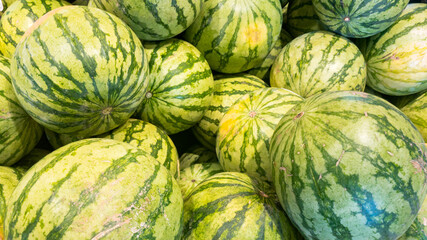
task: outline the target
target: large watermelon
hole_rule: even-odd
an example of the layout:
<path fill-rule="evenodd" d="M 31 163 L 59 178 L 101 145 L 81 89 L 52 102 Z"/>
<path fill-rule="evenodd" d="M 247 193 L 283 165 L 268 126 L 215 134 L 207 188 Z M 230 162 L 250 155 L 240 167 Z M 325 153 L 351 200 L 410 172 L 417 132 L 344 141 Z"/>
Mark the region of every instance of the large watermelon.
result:
<path fill-rule="evenodd" d="M 404 114 L 390 103 L 376 96 L 364 92 L 346 91 L 336 91 L 315 95 L 298 104 L 282 118 L 271 139 L 270 154 L 273 166 L 274 184 L 281 203 L 289 217 L 307 239 L 395 239 L 403 234 L 413 222 L 425 197 L 427 186 L 425 165 L 427 160 L 426 148 L 420 133 Z"/>
<path fill-rule="evenodd" d="M 98 9 L 81 6 L 65 6 L 51 11 L 38 20 L 26 33 L 21 42 L 17 47 L 11 63 L 11 73 L 13 86 L 20 102 L 25 110 L 38 122 L 52 131 L 82 136 L 92 136 L 106 132 L 124 123 L 134 112 L 143 99 L 148 82 L 146 78 L 147 64 L 145 53 L 141 43 L 138 38 L 126 24 L 113 15 Z"/>
<path fill-rule="evenodd" d="M 126 0 L 92 0 L 91 6 L 97 7 L 112 13 L 119 17 L 128 24 L 141 39 L 146 40 L 164 40 L 175 36 L 187 29 L 193 22 L 200 12 L 202 6 L 203 0 Z"/>
<path fill-rule="evenodd" d="M 232 105 L 241 97 L 247 93 L 251 92 L 258 89 L 268 87 L 260 78 L 247 74 L 240 74 L 238 75 L 220 75 L 215 77 L 214 86 L 213 97 L 207 109 L 202 118 L 193 128 L 193 132 L 196 137 L 203 145 L 212 150 L 215 150 L 216 138 L 219 124 L 222 118 L 229 108 Z"/>
<path fill-rule="evenodd" d="M 371 37 L 366 44 L 366 49 L 364 53 L 368 68 L 368 79 L 367 84 L 375 90 L 388 95 L 402 96 L 420 92 L 427 88 L 427 4 L 418 3 L 420 4 L 409 4 L 397 21 L 386 30 L 381 33 Z"/>
<path fill-rule="evenodd" d="M 279 37 L 282 21 L 282 9 L 279 0 L 205 0 L 203 4 L 201 12 L 192 25 L 185 31 L 184 38 L 195 46 L 203 53 L 213 70 L 225 73 L 236 73 L 245 71 L 260 65 L 265 57 L 266 57 Z"/>
<path fill-rule="evenodd" d="M 415 125 L 421 133 L 422 134 L 425 141 L 427 141 L 427 91 L 421 95 L 407 104 L 402 108 L 401 109 L 403 113 L 410 118 L 410 119 Z"/>
<path fill-rule="evenodd" d="M 193 164 L 187 167 L 180 171 L 178 182 L 184 200 L 186 199 L 197 185 L 207 178 L 223 171 L 221 165 L 217 162 L 209 162 L 207 163 L 199 163 Z"/>
<path fill-rule="evenodd" d="M 292 0 L 289 4 L 286 17 L 286 21 L 284 20 L 283 26 L 293 37 L 297 37 L 305 33 L 313 31 L 322 30 L 326 30 L 326 27 L 322 24 L 315 11 L 313 5 L 312 0 Z"/>
<path fill-rule="evenodd" d="M 5 221 L 5 239 L 148 239 L 180 239 L 182 227 L 183 207 L 183 201 L 178 184 L 169 171 L 145 152 L 129 144 L 109 139 L 87 139 L 75 142 L 56 150 L 41 160 L 28 171 L 21 180 L 10 198 Z"/>
<path fill-rule="evenodd" d="M 308 97 L 325 91 L 344 90 L 350 90 L 363 91 L 366 84 L 366 64 L 362 54 L 354 43 L 343 37 L 336 34 L 324 31 L 314 31 L 302 35 L 296 38 L 286 45 L 277 57 L 272 67 L 270 74 L 270 82 L 272 87 L 282 87 L 293 91 L 303 97 Z"/>
<path fill-rule="evenodd" d="M 22 176 L 22 174 L 20 171 L 13 168 L 8 167 L 0 166 L 0 239 L 5 239 L 4 236 L 4 232 L 3 225 L 6 212 L 6 209 L 9 204 L 9 199 Z"/>
<path fill-rule="evenodd" d="M 263 88 L 247 94 L 240 98 L 235 104 L 231 106 L 222 119 L 219 125 L 216 147 L 216 152 L 220 163 L 225 171 L 232 171 L 243 172 L 261 179 L 271 181 L 271 167 L 270 158 L 268 152 L 271 137 L 277 124 L 286 112 L 299 102 L 304 99 L 290 90 L 279 88 Z"/>
<path fill-rule="evenodd" d="M 323 24 L 327 26 L 331 30 L 347 37 L 358 38 L 363 38 L 368 37 L 383 31 L 396 21 L 400 14 L 409 2 L 409 0 L 326 0 L 313 0 L 313 3 L 315 10 Z"/>
<path fill-rule="evenodd" d="M 38 124 L 22 109 L 14 92 L 11 82 L 10 75 L 9 60 L 1 56 L 0 57 L 0 137 L 0 165 L 4 165 L 9 166 L 20 160 L 25 155 L 29 153 L 34 148 L 41 138 L 44 129 Z"/>
<path fill-rule="evenodd" d="M 208 63 L 197 49 L 186 41 L 175 39 L 171 39 L 162 42 L 145 44 L 149 61 L 149 84 L 146 96 L 137 111 L 135 117 L 149 122 L 163 129 L 169 134 L 174 134 L 190 128 L 196 124 L 203 116 L 210 103 L 212 96 L 214 82 L 211 70 Z"/>
<path fill-rule="evenodd" d="M 54 9 L 66 5 L 70 5 L 66 1 L 58 0 L 19 0 L 15 2 L 5 11 L 0 20 L 0 53 L 6 57 L 11 58 L 15 50 L 16 46 L 20 41 L 27 29 L 29 29 L 36 20 L 48 12 Z"/>
<path fill-rule="evenodd" d="M 196 186 L 184 203 L 184 230 L 183 239 L 205 239 L 250 240 L 255 239 L 259 240 L 280 239 L 286 240 L 301 239 L 300 235 L 290 222 L 281 208 L 277 200 L 277 196 L 269 185 L 255 178 L 252 178 L 243 173 L 227 172 L 216 174 L 206 179 Z"/>

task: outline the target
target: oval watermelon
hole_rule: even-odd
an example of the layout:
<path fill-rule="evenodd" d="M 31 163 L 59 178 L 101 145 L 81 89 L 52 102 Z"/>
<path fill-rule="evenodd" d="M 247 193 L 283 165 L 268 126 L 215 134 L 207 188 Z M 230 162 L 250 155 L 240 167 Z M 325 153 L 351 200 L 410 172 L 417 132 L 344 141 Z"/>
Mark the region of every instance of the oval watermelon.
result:
<path fill-rule="evenodd" d="M 307 239 L 395 239 L 403 234 L 413 222 L 425 197 L 427 187 L 425 163 L 427 159 L 426 148 L 420 133 L 404 114 L 390 103 L 376 96 L 364 92 L 346 91 L 336 91 L 315 95 L 298 104 L 282 118 L 271 139 L 270 155 L 273 166 L 274 184 L 281 203 L 289 217 Z"/>
<path fill-rule="evenodd" d="M 51 11 L 38 20 L 26 33 L 21 42 L 17 47 L 11 63 L 11 70 L 12 82 L 19 101 L 30 116 L 43 126 L 55 132 L 81 136 L 86 137 L 104 133 L 124 123 L 134 112 L 143 99 L 148 82 L 146 78 L 147 64 L 145 53 L 140 41 L 130 28 L 126 24 L 116 17 L 99 9 L 82 6 L 66 6 Z"/>

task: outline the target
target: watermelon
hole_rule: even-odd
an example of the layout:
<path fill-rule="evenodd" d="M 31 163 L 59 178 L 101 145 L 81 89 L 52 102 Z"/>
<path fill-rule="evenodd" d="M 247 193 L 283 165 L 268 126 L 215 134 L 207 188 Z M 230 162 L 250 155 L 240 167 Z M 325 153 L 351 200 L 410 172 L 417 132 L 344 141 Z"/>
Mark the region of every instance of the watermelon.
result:
<path fill-rule="evenodd" d="M 236 0 L 205 0 L 203 4 L 201 12 L 191 26 L 184 32 L 184 38 L 198 48 L 204 55 L 212 69 L 218 72 L 225 73 L 237 73 L 246 71 L 254 67 L 259 66 L 271 50 L 279 37 L 282 21 L 282 8 L 279 0 L 248 0 L 244 1 Z"/>
<path fill-rule="evenodd" d="M 357 46 L 347 39 L 336 34 L 324 31 L 314 31 L 302 35 L 296 38 L 283 48 L 273 65 L 270 74 L 270 82 L 272 87 L 282 87 L 293 91 L 303 97 L 308 97 L 325 91 L 344 90 L 350 90 L 363 91 L 366 84 L 366 64 L 362 54 L 357 47 Z"/>
<path fill-rule="evenodd" d="M 144 49 L 138 38 L 126 24 L 116 17 L 102 10 L 80 6 L 65 6 L 51 11 L 38 20 L 26 33 L 17 48 L 11 62 L 11 73 L 13 86 L 19 101 L 28 114 L 43 126 L 54 132 L 86 137 L 104 133 L 126 122 L 135 111 L 144 98 L 148 81 L 146 77 L 147 65 Z"/>
<path fill-rule="evenodd" d="M 223 171 L 221 165 L 217 162 L 215 163 L 199 163 L 193 164 L 187 167 L 180 171 L 180 175 L 178 181 L 181 191 L 184 200 L 187 198 L 195 187 L 201 182 L 207 178 Z"/>
<path fill-rule="evenodd" d="M 0 134 L 1 137 L 0 142 L 0 165 L 10 166 L 20 160 L 23 156 L 27 154 L 36 146 L 42 135 L 43 131 L 42 127 L 31 118 L 20 105 L 13 89 L 10 76 L 10 64 L 8 59 L 0 55 Z"/>
<path fill-rule="evenodd" d="M 172 141 L 164 131 L 152 124 L 138 119 L 129 119 L 126 123 L 110 132 L 99 137 L 112 139 L 128 143 L 145 151 L 170 171 L 173 176 L 176 176 L 179 170 L 178 163 L 179 159 L 177 149 Z"/>
<path fill-rule="evenodd" d="M 0 0 L 0 16 L 2 16 L 6 10 L 13 2 L 18 1 L 16 0 Z"/>
<path fill-rule="evenodd" d="M 282 239 L 286 240 L 297 239 L 301 239 L 299 234 L 292 225 L 281 208 L 273 189 L 266 183 L 242 173 L 230 172 L 226 172 L 216 174 L 206 179 L 196 186 L 184 203 L 184 230 L 183 239 L 230 239 L 228 240 L 241 239 L 249 240 L 256 239 Z"/>
<path fill-rule="evenodd" d="M 326 30 L 326 27 L 322 24 L 315 11 L 313 5 L 312 0 L 294 0 L 290 1 L 287 12 L 286 20 L 283 26 L 293 37 L 297 37 L 305 33 L 313 31 L 322 30 Z"/>
<path fill-rule="evenodd" d="M 268 151 L 270 144 L 270 139 L 277 124 L 287 111 L 291 109 L 294 105 L 303 100 L 303 98 L 295 93 L 289 90 L 281 88 L 263 88 L 247 94 L 240 98 L 235 104 L 231 106 L 222 119 L 219 125 L 216 147 L 217 156 L 221 165 L 225 171 L 233 171 L 246 173 L 251 176 L 257 177 L 263 180 L 271 181 L 271 167 L 270 158 Z"/>
<path fill-rule="evenodd" d="M 22 158 L 16 163 L 13 165 L 11 166 L 14 168 L 24 173 L 29 169 L 36 163 L 50 153 L 51 151 L 44 149 L 38 148 L 36 147 L 29 153 Z"/>
<path fill-rule="evenodd" d="M 45 128 L 45 134 L 49 143 L 53 148 L 53 149 L 57 149 L 70 143 L 80 140 L 84 139 L 84 137 L 67 134 L 60 134 Z"/>
<path fill-rule="evenodd" d="M 368 79 L 367 84 L 376 91 L 389 95 L 398 96 L 413 94 L 427 89 L 427 48 L 425 47 L 427 44 L 427 4 L 409 4 L 397 21 L 386 30 L 381 33 L 374 36 L 370 37 L 366 44 L 365 57 L 368 68 Z"/>
<path fill-rule="evenodd" d="M 107 11 L 113 13 L 127 23 L 139 37 L 144 40 L 164 40 L 178 35 L 190 26 L 200 12 L 204 0 L 146 0 L 142 1 L 134 0 L 90 0 L 92 1 L 91 5 Z"/>
<path fill-rule="evenodd" d="M 281 204 L 292 221 L 307 239 L 395 239 L 403 234 L 413 222 L 425 197 L 427 187 L 425 163 L 427 159 L 426 148 L 421 134 L 403 113 L 397 108 L 381 98 L 364 92 L 348 91 L 334 91 L 315 95 L 298 104 L 282 118 L 273 134 L 269 151 L 273 167 L 273 181 Z"/>
<path fill-rule="evenodd" d="M 5 11 L 0 20 L 0 53 L 8 58 L 12 57 L 16 47 L 19 42 L 24 34 L 31 26 L 36 20 L 48 12 L 54 9 L 62 6 L 69 5 L 69 3 L 65 1 L 59 0 L 18 0 L 8 7 L 9 8 Z"/>
<path fill-rule="evenodd" d="M 427 141 L 427 91 L 426 91 L 415 99 L 410 102 L 403 107 L 401 109 L 404 114 L 410 118 L 410 119 L 421 133 L 425 141 Z"/>
<path fill-rule="evenodd" d="M 203 145 L 209 149 L 214 151 L 215 147 L 218 128 L 220 121 L 231 105 L 232 105 L 241 97 L 246 94 L 255 90 L 267 87 L 267 86 L 260 78 L 247 74 L 239 74 L 237 75 L 220 75 L 215 77 L 213 97 L 208 107 L 201 120 L 192 128 L 195 136 Z"/>
<path fill-rule="evenodd" d="M 328 29 L 346 37 L 359 38 L 365 38 L 374 35 L 383 31 L 393 24 L 407 5 L 410 0 L 378 0 L 374 1 L 370 0 L 313 0 L 313 6 L 322 23 L 328 27 Z"/>
<path fill-rule="evenodd" d="M 190 128 L 196 124 L 202 118 L 210 103 L 212 96 L 214 82 L 211 69 L 199 50 L 187 42 L 179 39 L 171 39 L 162 42 L 145 44 L 149 61 L 149 85 L 145 97 L 134 116 L 134 117 L 151 123 L 163 129 L 169 134 L 175 134 Z"/>
<path fill-rule="evenodd" d="M 5 220 L 5 239 L 157 239 L 179 239 L 182 231 L 183 209 L 183 202 L 179 186 L 169 171 L 147 153 L 127 143 L 109 139 L 96 139 L 90 138 L 71 143 L 54 151 L 38 162 L 26 173 L 17 186 L 10 198 Z"/>
<path fill-rule="evenodd" d="M 3 224 L 5 216 L 7 206 L 9 205 L 9 200 L 12 193 L 22 176 L 22 174 L 20 171 L 10 167 L 0 166 L 0 239 L 4 239 L 4 233 Z"/>
<path fill-rule="evenodd" d="M 181 171 L 186 168 L 189 167 L 194 164 L 199 163 L 205 163 L 218 162 L 218 160 L 215 151 L 211 151 L 211 150 L 203 146 L 199 145 L 194 145 L 191 147 L 185 152 L 180 156 L 179 161 L 180 169 Z"/>
<path fill-rule="evenodd" d="M 427 199 L 426 197 L 421 206 L 421 208 L 415 220 L 410 227 L 405 233 L 404 235 L 399 238 L 399 240 L 423 240 L 427 239 Z"/>

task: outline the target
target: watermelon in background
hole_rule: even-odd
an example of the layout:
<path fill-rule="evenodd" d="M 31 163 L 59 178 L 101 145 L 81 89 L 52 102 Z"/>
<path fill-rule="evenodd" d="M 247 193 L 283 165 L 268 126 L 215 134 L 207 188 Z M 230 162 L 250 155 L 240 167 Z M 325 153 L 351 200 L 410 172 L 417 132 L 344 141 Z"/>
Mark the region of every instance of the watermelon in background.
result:
<path fill-rule="evenodd" d="M 277 200 L 277 197 L 270 185 L 255 178 L 252 178 L 243 173 L 229 172 L 219 173 L 207 178 L 195 187 L 184 203 L 184 224 L 183 239 L 217 239 L 238 240 L 243 239 L 247 240 L 258 239 L 280 239 L 287 240 L 302 239 L 299 233 L 292 225 L 281 208 Z"/>
<path fill-rule="evenodd" d="M 0 53 L 6 57 L 11 58 L 15 50 L 16 46 L 20 41 L 25 32 L 27 31 L 36 20 L 48 12 L 54 9 L 63 6 L 71 4 L 61 0 L 19 0 L 10 5 L 9 7 L 2 16 L 0 20 Z"/>
<path fill-rule="evenodd" d="M 70 143 L 80 140 L 84 139 L 86 137 L 72 135 L 68 134 L 63 134 L 57 133 L 46 128 L 44 129 L 46 137 L 49 143 L 53 148 L 53 149 L 57 149 Z"/>
<path fill-rule="evenodd" d="M 282 118 L 271 139 L 270 155 L 273 167 L 274 184 L 281 203 L 289 217 L 307 239 L 395 239 L 403 234 L 413 222 L 425 197 L 427 188 L 425 162 L 427 161 L 426 148 L 421 134 L 403 113 L 393 105 L 378 97 L 367 93 L 351 91 L 335 91 L 315 95 L 298 104 Z"/>
<path fill-rule="evenodd" d="M 198 49 L 185 41 L 177 39 L 171 39 L 156 43 L 145 43 L 149 65 L 149 74 L 148 78 L 149 84 L 145 97 L 134 116 L 134 117 L 151 123 L 163 129 L 169 134 L 175 134 L 188 129 L 195 125 L 202 118 L 210 103 L 212 96 L 214 82 L 212 72 L 207 62 Z"/>
<path fill-rule="evenodd" d="M 422 134 L 425 141 L 427 141 L 427 91 L 426 91 L 410 102 L 403 107 L 401 109 L 404 114 L 409 117 L 409 118 L 414 124 L 421 133 Z"/>
<path fill-rule="evenodd" d="M 180 165 L 180 169 L 181 171 L 186 168 L 191 166 L 192 165 L 200 163 L 217 163 L 218 161 L 217 157 L 215 152 L 203 146 L 197 144 L 188 148 L 185 152 L 181 154 L 179 161 Z"/>
<path fill-rule="evenodd" d="M 146 239 L 150 238 L 165 239 L 179 239 L 181 235 L 183 214 L 183 202 L 179 186 L 169 171 L 147 153 L 129 144 L 109 139 L 86 139 L 75 142 L 56 150 L 41 160 L 29 170 L 21 180 L 10 198 L 5 221 L 5 239 L 25 239 L 29 238 L 40 239 L 98 239 L 102 238 L 117 239 Z"/>
<path fill-rule="evenodd" d="M 365 38 L 374 35 L 383 31 L 393 24 L 407 5 L 409 0 L 356 0 L 313 0 L 313 6 L 321 22 L 330 30 L 344 36 L 354 38 Z"/>
<path fill-rule="evenodd" d="M 367 84 L 376 91 L 389 95 L 398 96 L 413 94 L 427 89 L 427 48 L 425 47 L 427 44 L 427 4 L 420 4 L 409 4 L 400 17 L 388 28 L 384 31 L 376 35 L 369 38 L 366 43 L 366 47 L 364 54 L 368 68 L 368 79 Z"/>
<path fill-rule="evenodd" d="M 221 165 L 217 162 L 208 162 L 206 163 L 199 163 L 193 164 L 185 168 L 180 171 L 180 175 L 178 181 L 184 201 L 188 197 L 196 186 L 205 179 L 223 171 Z"/>
<path fill-rule="evenodd" d="M 13 86 L 19 101 L 28 114 L 39 123 L 50 130 L 61 133 L 84 137 L 92 136 L 104 133 L 126 122 L 135 111 L 145 96 L 148 81 L 146 77 L 147 63 L 145 52 L 140 41 L 130 28 L 118 18 L 102 10 L 80 6 L 65 6 L 52 11 L 40 18 L 26 33 L 16 50 L 11 62 L 11 73 Z"/>
<path fill-rule="evenodd" d="M 142 1 L 138 0 L 91 0 L 90 6 L 99 8 L 105 10 L 114 14 L 127 23 L 141 39 L 150 41 L 157 40 L 164 40 L 178 35 L 190 26 L 198 15 L 202 6 L 203 0 L 146 0 Z"/>
<path fill-rule="evenodd" d="M 24 173 L 29 170 L 32 166 L 51 152 L 50 150 L 43 149 L 35 147 L 30 153 L 29 153 L 23 157 L 16 163 L 13 165 L 11 166 L 14 168 Z"/>
<path fill-rule="evenodd" d="M 293 91 L 303 97 L 307 97 L 327 91 L 344 90 L 350 90 L 363 91 L 366 84 L 366 64 L 362 54 L 354 43 L 339 35 L 325 31 L 314 31 L 302 35 L 296 38 L 286 45 L 280 53 L 273 64 L 270 74 L 270 82 L 272 87 L 282 87 Z"/>
<path fill-rule="evenodd" d="M 292 0 L 289 4 L 286 17 L 286 22 L 284 19 L 284 23 L 283 27 L 294 37 L 297 37 L 305 33 L 313 31 L 322 30 L 326 30 L 326 27 L 322 24 L 315 11 L 313 5 L 312 0 Z"/>
<path fill-rule="evenodd" d="M 213 70 L 223 73 L 237 73 L 246 71 L 254 67 L 259 66 L 271 50 L 279 37 L 282 21 L 282 8 L 279 0 L 248 0 L 244 1 L 236 0 L 206 0 L 203 4 L 201 12 L 192 25 L 185 31 L 184 38 L 198 48 L 206 58 Z"/>
<path fill-rule="evenodd" d="M 243 96 L 234 104 L 229 109 L 223 117 L 219 125 L 216 147 L 217 156 L 221 165 L 225 171 L 231 171 L 242 172 L 265 181 L 271 181 L 272 177 L 270 157 L 268 153 L 271 137 L 277 124 L 287 111 L 291 109 L 296 104 L 304 100 L 297 94 L 289 90 L 281 88 L 263 88 L 251 92 Z"/>
<path fill-rule="evenodd" d="M 13 90 L 10 75 L 10 64 L 8 59 L 0 55 L 0 135 L 0 165 L 10 166 L 20 160 L 23 156 L 27 154 L 36 146 L 43 134 L 43 128 L 30 117 L 21 106 Z"/>
<path fill-rule="evenodd" d="M 22 174 L 19 170 L 9 167 L 0 166 L 0 239 L 5 239 L 4 234 L 3 224 L 5 219 L 6 209 L 9 204 L 9 200 L 15 188 L 18 184 L 19 180 L 22 178 Z"/>

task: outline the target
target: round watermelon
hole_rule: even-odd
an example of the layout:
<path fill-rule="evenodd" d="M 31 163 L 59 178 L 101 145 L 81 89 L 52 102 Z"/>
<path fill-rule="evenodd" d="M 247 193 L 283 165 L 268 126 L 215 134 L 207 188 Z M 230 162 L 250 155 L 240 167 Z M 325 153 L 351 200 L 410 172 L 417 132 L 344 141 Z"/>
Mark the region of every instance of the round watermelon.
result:
<path fill-rule="evenodd" d="M 364 92 L 348 91 L 334 91 L 315 95 L 298 104 L 281 119 L 271 139 L 270 152 L 273 169 L 273 182 L 281 203 L 289 217 L 307 239 L 395 239 L 405 233 L 416 217 L 426 194 L 427 186 L 425 164 L 427 160 L 426 149 L 421 134 L 403 113 L 397 108 L 381 98 Z"/>
<path fill-rule="evenodd" d="M 124 123 L 134 112 L 144 98 L 148 82 L 146 77 L 147 65 L 145 53 L 140 40 L 126 24 L 113 15 L 99 9 L 82 6 L 65 6 L 51 11 L 38 19 L 26 33 L 17 48 L 11 62 L 11 72 L 13 87 L 22 106 L 32 118 L 48 129 L 56 132 L 86 137 L 104 133 Z"/>
<path fill-rule="evenodd" d="M 347 37 L 358 38 L 365 38 L 374 35 L 383 31 L 393 24 L 407 5 L 410 0 L 378 0 L 374 1 L 370 0 L 313 0 L 313 5 L 316 12 L 323 24 L 327 26 L 330 30 Z"/>
<path fill-rule="evenodd" d="M 396 96 L 402 96 L 416 93 L 427 89 L 427 47 L 426 49 L 427 41 L 427 4 L 418 3 L 420 4 L 409 4 L 399 18 L 386 30 L 368 39 L 364 53 L 368 69 L 368 79 L 367 84 L 375 90 L 384 94 Z"/>
<path fill-rule="evenodd" d="M 259 66 L 270 51 L 279 37 L 282 21 L 282 8 L 279 0 L 248 0 L 244 1 L 236 0 L 206 0 L 203 4 L 201 12 L 192 25 L 184 32 L 184 38 L 198 48 L 206 58 L 213 70 L 224 73 L 237 73 L 246 71 L 254 67 Z"/>
<path fill-rule="evenodd" d="M 60 0 L 18 0 L 8 7 L 0 19 L 0 53 L 4 56 L 10 58 L 12 57 L 16 47 L 24 34 L 32 25 L 39 18 L 53 9 L 70 4 L 68 2 Z"/>
<path fill-rule="evenodd" d="M 342 90 L 350 90 L 363 91 L 366 84 L 366 64 L 362 54 L 354 43 L 343 37 L 336 34 L 324 31 L 314 31 L 302 35 L 296 38 L 284 47 L 277 57 L 272 67 L 270 74 L 270 82 L 272 87 L 282 87 L 293 91 L 303 97 L 306 97 L 327 91 Z"/>
<path fill-rule="evenodd" d="M 134 117 L 147 121 L 163 129 L 169 134 L 176 134 L 192 127 L 202 118 L 210 103 L 212 96 L 214 82 L 212 72 L 207 62 L 201 54 L 199 50 L 187 42 L 179 39 L 171 39 L 165 41 L 154 43 L 147 43 L 144 45 L 147 51 L 149 66 L 149 83 L 145 98 L 139 107 Z"/>
<path fill-rule="evenodd" d="M 179 187 L 176 181 L 169 171 L 147 153 L 127 143 L 109 139 L 91 139 L 74 142 L 52 152 L 37 163 L 26 173 L 17 186 L 10 198 L 5 220 L 5 239 L 150 239 L 179 239 L 181 235 L 183 215 L 183 202 Z"/>

